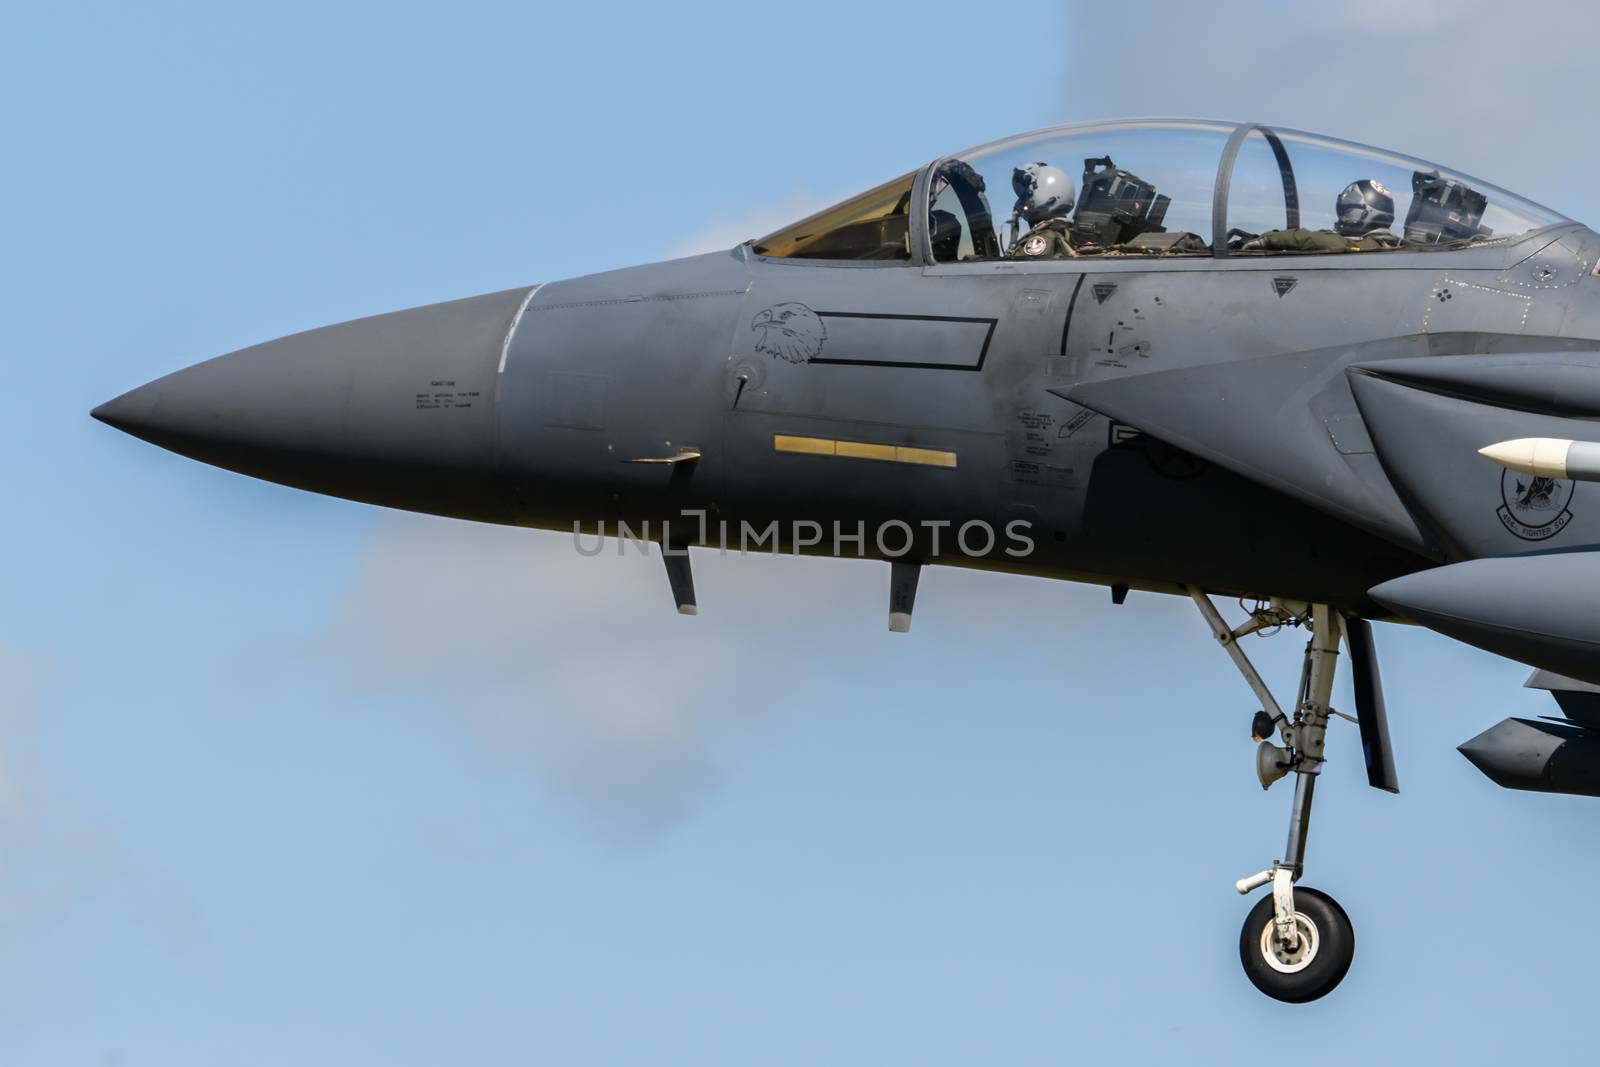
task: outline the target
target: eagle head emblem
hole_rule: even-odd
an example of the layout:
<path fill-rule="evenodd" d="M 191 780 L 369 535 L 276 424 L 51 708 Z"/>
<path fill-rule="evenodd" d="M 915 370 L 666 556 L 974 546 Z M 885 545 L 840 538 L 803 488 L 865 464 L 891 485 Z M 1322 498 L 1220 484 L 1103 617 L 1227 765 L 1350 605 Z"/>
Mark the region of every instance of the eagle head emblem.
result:
<path fill-rule="evenodd" d="M 752 321 L 752 329 L 756 336 L 755 349 L 788 362 L 798 364 L 806 363 L 819 354 L 826 340 L 827 334 L 821 318 L 806 305 L 796 302 L 784 302 L 760 311 Z"/>
<path fill-rule="evenodd" d="M 1549 510 L 1556 505 L 1555 497 L 1557 489 L 1556 480 L 1548 477 L 1536 477 L 1526 484 L 1521 479 L 1517 479 L 1513 505 L 1518 509 L 1541 511 Z"/>

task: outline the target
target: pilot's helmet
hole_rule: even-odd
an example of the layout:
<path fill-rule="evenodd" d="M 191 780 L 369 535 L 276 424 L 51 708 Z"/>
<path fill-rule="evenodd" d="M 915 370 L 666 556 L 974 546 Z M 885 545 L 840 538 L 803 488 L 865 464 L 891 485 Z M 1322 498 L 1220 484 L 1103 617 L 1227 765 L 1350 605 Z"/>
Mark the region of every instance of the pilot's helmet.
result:
<path fill-rule="evenodd" d="M 1350 237 L 1362 236 L 1374 230 L 1390 228 L 1394 222 L 1395 203 L 1385 186 L 1375 178 L 1350 183 L 1338 196 L 1336 202 L 1336 229 L 1339 234 Z"/>
<path fill-rule="evenodd" d="M 1017 197 L 1014 211 L 1032 226 L 1036 226 L 1050 219 L 1068 215 L 1075 205 L 1075 186 L 1069 175 L 1058 168 L 1039 161 L 1015 168 L 1012 178 L 1012 185 Z"/>

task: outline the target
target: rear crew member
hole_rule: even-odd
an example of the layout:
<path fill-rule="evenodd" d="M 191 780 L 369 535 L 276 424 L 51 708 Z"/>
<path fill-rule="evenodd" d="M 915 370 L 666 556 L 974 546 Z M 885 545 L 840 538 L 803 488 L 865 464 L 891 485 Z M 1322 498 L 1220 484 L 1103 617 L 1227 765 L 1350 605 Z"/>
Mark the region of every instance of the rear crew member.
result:
<path fill-rule="evenodd" d="M 1334 230 L 1313 230 L 1301 228 L 1268 231 L 1239 245 L 1241 251 L 1359 252 L 1392 249 L 1400 244 L 1399 238 L 1388 228 L 1394 223 L 1394 200 L 1384 185 L 1376 179 L 1365 179 L 1350 183 L 1336 198 L 1336 221 Z"/>

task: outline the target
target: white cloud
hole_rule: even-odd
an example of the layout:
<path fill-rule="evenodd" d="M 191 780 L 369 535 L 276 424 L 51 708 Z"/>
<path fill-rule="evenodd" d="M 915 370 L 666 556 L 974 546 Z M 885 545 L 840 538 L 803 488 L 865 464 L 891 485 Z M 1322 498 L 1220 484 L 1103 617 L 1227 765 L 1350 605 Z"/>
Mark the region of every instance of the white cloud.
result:
<path fill-rule="evenodd" d="M 1400 33 L 1413 33 L 1438 30 L 1447 26 L 1452 16 L 1469 5 L 1461 2 L 1447 3 L 1442 0 L 1348 0 L 1339 12 L 1343 22 L 1352 28 L 1375 37 Z"/>
<path fill-rule="evenodd" d="M 746 240 L 761 237 L 819 211 L 842 198 L 827 199 L 796 191 L 781 203 L 766 207 L 757 207 L 721 214 L 707 221 L 699 231 L 675 243 L 668 251 L 668 258 L 730 249 Z"/>
<path fill-rule="evenodd" d="M 35 761 L 32 745 L 35 734 L 39 672 L 35 664 L 10 647 L 0 645 L 0 834 L 10 835 L 30 820 L 30 791 L 26 783 L 32 778 Z"/>
<path fill-rule="evenodd" d="M 1541 201 L 1571 195 L 1572 175 L 1588 173 L 1600 160 L 1594 140 L 1573 124 L 1574 107 L 1586 105 L 1594 64 L 1591 42 L 1600 30 L 1600 7 L 1570 1 L 1520 13 L 1492 0 L 1404 3 L 1363 0 L 1355 5 L 1270 5 L 1259 0 L 1222 0 L 1209 4 L 1137 2 L 1123 13 L 1143 28 L 1142 54 L 1192 58 L 1195 62 L 1147 63 L 1131 74 L 1121 53 L 1105 47 L 1086 8 L 1074 8 L 1063 85 L 1064 119 L 1177 114 L 1259 121 L 1331 134 L 1436 161 Z M 1575 212 L 1582 205 L 1557 203 L 1551 206 Z"/>
<path fill-rule="evenodd" d="M 934 567 L 923 575 L 914 635 L 886 632 L 888 567 L 881 562 L 693 552 L 701 616 L 676 615 L 659 558 L 629 554 L 582 558 L 567 535 L 478 525 L 411 515 L 387 515 L 381 520 L 318 648 L 328 655 L 342 684 L 363 692 L 420 698 L 463 722 L 493 756 L 524 763 L 609 830 L 631 837 L 655 832 L 688 815 L 716 782 L 728 739 L 778 710 L 828 699 L 824 686 L 930 636 L 924 615 L 959 633 L 965 655 L 985 663 L 1028 642 L 1056 640 L 1074 625 L 1073 605 L 1091 597 L 1098 613 L 1106 592 L 1035 579 Z"/>
<path fill-rule="evenodd" d="M 190 941 L 195 928 L 187 902 L 152 887 L 137 869 L 110 826 L 88 813 L 49 777 L 39 751 L 39 717 L 49 672 L 44 661 L 0 644 L 0 859 L 0 953 L 15 939 L 34 934 L 73 911 L 92 895 L 113 891 L 140 909 L 172 942 Z"/>

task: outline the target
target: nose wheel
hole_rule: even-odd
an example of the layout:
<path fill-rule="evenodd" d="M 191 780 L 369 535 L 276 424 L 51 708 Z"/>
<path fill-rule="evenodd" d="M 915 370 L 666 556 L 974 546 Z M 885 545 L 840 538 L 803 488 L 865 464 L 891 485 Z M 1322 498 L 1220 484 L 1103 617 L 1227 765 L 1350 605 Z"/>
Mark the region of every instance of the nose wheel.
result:
<path fill-rule="evenodd" d="M 1345 912 L 1333 898 L 1312 888 L 1295 887 L 1292 938 L 1280 933 L 1274 899 L 1270 894 L 1259 899 L 1247 915 L 1240 936 L 1240 959 L 1247 977 L 1256 988 L 1273 999 L 1290 1003 L 1304 1003 L 1323 997 L 1340 983 L 1352 963 L 1355 943 L 1353 926 Z"/>
<path fill-rule="evenodd" d="M 1343 625 L 1340 616 L 1325 604 L 1289 605 L 1279 602 L 1257 609 L 1250 622 L 1231 630 L 1204 592 L 1191 588 L 1190 593 L 1217 637 L 1264 705 L 1253 722 L 1253 734 L 1260 743 L 1256 772 L 1264 789 L 1292 772 L 1295 780 L 1288 837 L 1283 859 L 1264 871 L 1235 883 L 1237 891 L 1244 895 L 1269 884 L 1272 892 L 1258 900 L 1247 915 L 1240 936 L 1240 959 L 1250 983 L 1267 996 L 1289 1003 L 1304 1003 L 1324 996 L 1339 984 L 1352 964 L 1355 942 L 1352 922 L 1337 902 L 1323 892 L 1294 885 L 1303 871 L 1315 784 L 1323 766 L 1325 733 L 1332 711 L 1330 701 Z M 1294 718 L 1286 717 L 1237 643 L 1244 634 L 1284 625 L 1307 625 L 1312 633 L 1305 652 Z M 1286 744 L 1280 748 L 1265 739 L 1276 731 Z"/>

